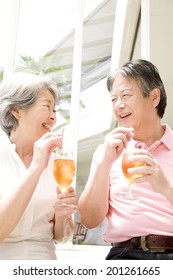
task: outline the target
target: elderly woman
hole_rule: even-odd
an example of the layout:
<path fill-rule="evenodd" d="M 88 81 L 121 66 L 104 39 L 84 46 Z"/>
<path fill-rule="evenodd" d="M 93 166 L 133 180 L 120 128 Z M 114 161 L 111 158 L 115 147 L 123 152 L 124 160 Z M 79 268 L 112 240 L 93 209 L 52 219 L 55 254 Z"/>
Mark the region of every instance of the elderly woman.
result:
<path fill-rule="evenodd" d="M 73 188 L 69 187 L 67 192 L 63 193 L 57 188 L 55 180 L 53 176 L 53 151 L 57 148 L 61 148 L 61 135 L 51 132 L 52 127 L 54 126 L 56 121 L 55 106 L 59 99 L 58 90 L 54 82 L 47 77 L 41 77 L 36 75 L 28 74 L 16 73 L 0 84 L 0 124 L 1 128 L 0 135 L 1 142 L 0 149 L 0 168 L 1 172 L 0 181 L 0 259 L 56 259 L 54 239 L 59 242 L 64 242 L 68 240 L 72 237 L 74 227 L 72 218 L 72 214 L 78 210 L 76 196 Z"/>

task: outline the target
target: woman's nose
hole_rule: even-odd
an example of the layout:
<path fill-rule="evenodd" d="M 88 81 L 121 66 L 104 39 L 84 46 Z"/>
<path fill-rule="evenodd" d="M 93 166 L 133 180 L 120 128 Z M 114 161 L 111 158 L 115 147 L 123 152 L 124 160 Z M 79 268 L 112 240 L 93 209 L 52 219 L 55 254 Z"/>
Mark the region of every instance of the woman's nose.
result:
<path fill-rule="evenodd" d="M 51 111 L 53 112 L 50 112 L 50 116 L 48 117 L 52 120 L 55 120 L 55 112 Z"/>

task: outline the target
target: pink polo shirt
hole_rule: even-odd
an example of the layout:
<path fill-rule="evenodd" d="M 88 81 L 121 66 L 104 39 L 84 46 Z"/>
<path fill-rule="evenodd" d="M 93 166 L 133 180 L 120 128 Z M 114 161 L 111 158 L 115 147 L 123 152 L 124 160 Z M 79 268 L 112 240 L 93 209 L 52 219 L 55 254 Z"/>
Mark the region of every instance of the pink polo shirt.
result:
<path fill-rule="evenodd" d="M 128 185 L 121 169 L 121 156 L 113 165 L 110 174 L 109 197 L 109 210 L 107 216 L 108 223 L 104 233 L 103 232 L 103 237 L 106 242 L 121 242 L 137 236 L 143 236 L 151 234 L 165 235 L 169 235 L 173 236 L 173 205 L 161 194 L 153 191 L 152 186 L 148 183 L 133 184 L 132 189 L 134 193 L 140 196 L 140 200 L 137 202 L 128 201 L 127 199 L 123 201 L 119 198 L 118 194 L 122 191 L 128 191 Z M 165 174 L 173 179 L 173 132 L 168 125 L 163 125 L 165 132 L 161 139 L 148 148 L 142 143 L 138 143 L 133 140 L 128 143 L 137 146 L 141 145 L 141 148 L 146 149 L 156 158 Z M 95 154 L 94 158 L 93 165 L 97 164 L 97 159 L 102 151 L 102 146 L 99 147 Z"/>

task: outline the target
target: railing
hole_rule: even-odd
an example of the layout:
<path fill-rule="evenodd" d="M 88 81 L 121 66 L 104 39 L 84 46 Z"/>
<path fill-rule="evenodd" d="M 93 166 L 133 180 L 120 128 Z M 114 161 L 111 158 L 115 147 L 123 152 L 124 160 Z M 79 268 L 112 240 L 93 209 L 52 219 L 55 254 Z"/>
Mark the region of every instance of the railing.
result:
<path fill-rule="evenodd" d="M 73 237 L 72 242 L 74 244 L 82 244 L 85 240 L 87 233 L 88 229 L 83 225 L 82 225 L 80 221 L 76 221 L 75 226 Z"/>

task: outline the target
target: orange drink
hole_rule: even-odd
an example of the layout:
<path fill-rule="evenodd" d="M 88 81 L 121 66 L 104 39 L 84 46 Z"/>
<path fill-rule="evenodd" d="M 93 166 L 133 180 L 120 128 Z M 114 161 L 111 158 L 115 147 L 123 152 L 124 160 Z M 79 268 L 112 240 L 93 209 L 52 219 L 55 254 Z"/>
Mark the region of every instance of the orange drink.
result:
<path fill-rule="evenodd" d="M 55 152 L 55 156 L 54 160 L 53 171 L 54 177 L 61 191 L 61 192 L 65 192 L 67 189 L 71 184 L 75 176 L 75 162 L 73 152 L 73 147 L 72 149 L 70 138 L 71 140 L 71 131 L 72 131 L 70 127 L 63 127 L 62 130 L 62 145 L 61 149 L 56 149 Z"/>
<path fill-rule="evenodd" d="M 53 171 L 55 179 L 62 192 L 65 192 L 67 188 L 72 182 L 74 178 L 75 174 L 75 165 L 74 160 L 66 158 L 57 158 L 54 160 L 54 164 Z"/>
<path fill-rule="evenodd" d="M 128 160 L 129 156 L 132 156 L 133 154 L 133 152 L 125 152 L 122 159 L 122 170 L 124 174 L 124 175 L 128 181 L 130 185 L 130 182 L 131 184 L 133 178 L 141 177 L 141 174 L 129 174 L 127 171 L 128 168 L 139 167 L 137 166 L 142 166 L 146 165 L 144 163 L 139 161 L 135 162 L 130 161 Z"/>

